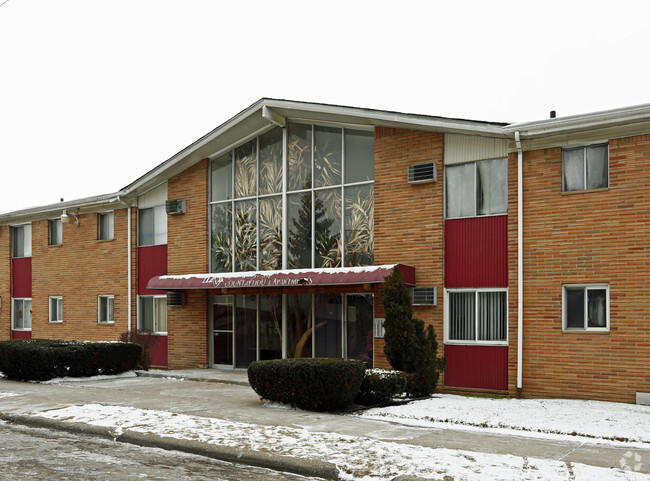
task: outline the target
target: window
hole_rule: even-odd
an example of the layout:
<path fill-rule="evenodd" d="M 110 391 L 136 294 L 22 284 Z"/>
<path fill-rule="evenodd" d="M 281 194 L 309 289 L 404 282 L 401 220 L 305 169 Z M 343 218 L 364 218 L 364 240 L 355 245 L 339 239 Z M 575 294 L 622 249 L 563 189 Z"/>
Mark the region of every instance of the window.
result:
<path fill-rule="evenodd" d="M 12 329 L 15 330 L 31 330 L 32 326 L 32 298 L 13 298 Z"/>
<path fill-rule="evenodd" d="M 167 333 L 167 305 L 166 296 L 139 296 L 139 309 L 138 328 L 140 331 L 147 330 L 157 333 Z"/>
<path fill-rule="evenodd" d="M 98 240 L 108 240 L 113 239 L 114 235 L 114 216 L 113 212 L 107 212 L 98 214 Z"/>
<path fill-rule="evenodd" d="M 597 145 L 571 149 L 563 149 L 562 154 L 563 176 L 563 192 L 597 189 L 608 187 L 608 145 Z"/>
<path fill-rule="evenodd" d="M 446 218 L 456 218 L 503 214 L 507 213 L 507 158 L 497 158 L 464 164 L 445 166 L 446 212 Z"/>
<path fill-rule="evenodd" d="M 211 272 L 221 272 L 290 269 L 299 268 L 327 268 L 372 265 L 374 260 L 374 132 L 355 129 L 297 123 L 290 123 L 286 129 L 274 128 L 222 154 L 211 162 L 210 208 L 211 212 Z"/>
<path fill-rule="evenodd" d="M 54 322 L 54 323 L 63 321 L 62 312 L 62 306 L 63 298 L 60 296 L 49 296 L 49 322 Z"/>
<path fill-rule="evenodd" d="M 55 219 L 49 220 L 49 245 L 62 245 L 62 225 L 60 217 L 59 219 Z"/>
<path fill-rule="evenodd" d="M 110 324 L 114 323 L 114 295 L 99 295 L 98 298 L 98 322 L 101 323 Z"/>
<path fill-rule="evenodd" d="M 590 285 L 567 285 L 563 286 L 563 329 L 567 330 L 602 331 L 609 331 L 609 286 L 602 284 L 592 284 Z"/>
<path fill-rule="evenodd" d="M 139 246 L 163 245 L 167 243 L 167 217 L 165 205 L 139 210 L 139 222 L 138 226 L 139 238 Z"/>
<path fill-rule="evenodd" d="M 12 227 L 12 257 L 14 258 L 31 257 L 32 253 L 31 245 L 32 231 L 31 224 L 27 224 L 23 225 Z"/>
<path fill-rule="evenodd" d="M 445 341 L 453 341 L 489 343 L 507 343 L 507 289 L 488 289 L 466 290 L 446 290 L 446 324 Z"/>

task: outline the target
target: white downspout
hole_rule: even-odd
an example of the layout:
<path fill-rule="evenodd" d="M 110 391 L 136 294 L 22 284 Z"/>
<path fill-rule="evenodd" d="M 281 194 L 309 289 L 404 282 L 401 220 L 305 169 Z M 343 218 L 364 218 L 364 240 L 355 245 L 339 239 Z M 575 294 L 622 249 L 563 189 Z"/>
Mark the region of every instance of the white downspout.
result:
<path fill-rule="evenodd" d="M 131 332 L 132 324 L 132 254 L 131 243 L 132 233 L 131 210 L 131 206 L 121 200 L 121 196 L 117 194 L 116 200 L 127 207 L 127 280 L 128 284 L 127 295 L 127 328 L 128 332 Z"/>
<path fill-rule="evenodd" d="M 523 381 L 523 295 L 524 291 L 523 286 L 523 154 L 519 130 L 514 132 L 518 158 L 517 208 L 517 262 L 518 272 L 517 276 L 518 282 L 518 293 L 517 297 L 518 301 L 517 314 L 518 337 L 517 348 L 517 397 L 521 393 Z"/>
<path fill-rule="evenodd" d="M 128 271 L 127 275 L 128 283 L 128 290 L 127 299 L 128 305 L 127 309 L 128 329 L 129 334 L 132 328 L 132 250 L 131 245 L 132 239 L 131 210 L 131 206 L 128 207 L 127 222 L 127 242 L 128 246 L 127 261 Z"/>

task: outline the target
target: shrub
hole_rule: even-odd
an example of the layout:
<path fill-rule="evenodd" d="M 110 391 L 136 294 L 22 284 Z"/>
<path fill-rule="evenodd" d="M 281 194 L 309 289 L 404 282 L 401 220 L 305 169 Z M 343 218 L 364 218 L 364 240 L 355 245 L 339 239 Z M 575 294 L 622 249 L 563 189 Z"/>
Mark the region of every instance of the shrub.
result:
<path fill-rule="evenodd" d="M 363 381 L 365 370 L 364 361 L 344 359 L 300 358 L 296 359 L 281 359 L 252 362 L 248 369 L 248 376 L 251 386 L 260 397 L 267 400 L 285 403 L 302 409 L 314 411 L 338 411 L 349 407 L 353 402 Z"/>
<path fill-rule="evenodd" d="M 43 381 L 58 377 L 84 377 L 102 374 L 116 374 L 134 369 L 137 362 L 141 355 L 141 348 L 138 344 L 115 342 L 95 342 L 30 339 L 28 340 L 13 340 L 0 342 L 0 369 L 9 379 Z"/>
<path fill-rule="evenodd" d="M 137 344 L 142 347 L 142 354 L 135 368 L 141 370 L 148 370 L 150 369 L 153 357 L 153 353 L 158 343 L 159 339 L 151 330 L 135 331 L 126 331 L 121 334 L 119 338 L 119 342 L 128 342 Z"/>
<path fill-rule="evenodd" d="M 400 270 L 396 270 L 387 277 L 381 291 L 385 317 L 384 328 L 385 354 L 393 369 L 404 371 L 408 377 L 406 391 L 411 397 L 422 397 L 431 395 L 435 390 L 440 374 L 446 364 L 446 359 L 437 357 L 437 350 L 438 346 L 434 329 L 430 324 L 426 326 L 422 320 L 414 318 L 409 291 L 403 280 Z"/>
<path fill-rule="evenodd" d="M 355 403 L 370 406 L 387 403 L 395 396 L 403 393 L 406 387 L 407 379 L 406 375 L 400 371 L 375 369 L 367 369 L 360 390 L 355 399 Z"/>

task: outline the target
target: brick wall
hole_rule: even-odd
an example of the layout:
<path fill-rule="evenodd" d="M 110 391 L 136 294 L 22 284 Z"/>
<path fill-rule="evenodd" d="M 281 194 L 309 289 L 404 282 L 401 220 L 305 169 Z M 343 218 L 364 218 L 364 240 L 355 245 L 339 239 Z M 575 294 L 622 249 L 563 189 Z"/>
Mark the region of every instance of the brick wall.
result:
<path fill-rule="evenodd" d="M 415 307 L 415 316 L 434 325 L 438 339 L 440 355 L 442 354 L 443 296 L 443 151 L 444 134 L 401 129 L 375 128 L 375 265 L 401 263 L 415 267 L 417 286 L 438 286 L 438 305 L 434 307 Z M 438 181 L 433 183 L 408 184 L 407 169 L 409 165 L 436 162 Z M 383 341 L 375 339 L 375 366 L 385 368 L 389 366 L 383 353 Z M 375 297 L 375 317 L 384 317 L 379 296 Z"/>
<path fill-rule="evenodd" d="M 563 194 L 561 181 L 562 165 L 560 147 L 524 153 L 524 324 L 523 395 L 580 398 L 634 402 L 636 391 L 650 392 L 650 341 L 646 308 L 650 303 L 648 280 L 650 263 L 650 171 L 647 167 L 650 156 L 650 135 L 609 141 L 610 188 L 603 191 Z M 610 287 L 610 333 L 562 332 L 562 285 L 572 283 L 607 283 Z M 510 261 L 511 287 L 511 341 L 516 335 L 516 304 L 516 219 L 516 209 L 511 209 L 509 233 L 515 244 Z M 511 181 L 511 208 L 517 193 Z M 516 351 L 516 342 L 511 342 L 511 348 Z M 511 370 L 516 367 L 516 358 L 511 364 Z"/>
<path fill-rule="evenodd" d="M 0 341 L 6 340 L 10 339 L 11 331 L 11 285 L 10 281 L 11 277 L 11 230 L 10 226 L 0 226 L 0 295 L 1 299 L 0 312 Z"/>
<path fill-rule="evenodd" d="M 32 337 L 39 338 L 105 341 L 117 340 L 120 334 L 127 330 L 128 295 L 127 276 L 127 209 L 114 210 L 114 240 L 97 241 L 97 229 L 98 215 L 94 213 L 78 216 L 80 225 L 73 221 L 62 225 L 63 235 L 61 246 L 48 246 L 48 220 L 32 222 Z M 98 295 L 114 295 L 114 324 L 98 324 Z M 49 296 L 63 296 L 63 323 L 49 323 Z"/>
<path fill-rule="evenodd" d="M 186 200 L 186 215 L 168 216 L 168 274 L 209 273 L 208 220 L 208 178 L 209 160 L 204 160 L 169 180 L 168 185 L 168 198 L 172 199 L 181 198 Z M 168 307 L 168 349 L 170 369 L 195 368 L 208 363 L 208 352 L 207 295 L 206 291 L 186 291 L 185 306 L 179 307 Z"/>

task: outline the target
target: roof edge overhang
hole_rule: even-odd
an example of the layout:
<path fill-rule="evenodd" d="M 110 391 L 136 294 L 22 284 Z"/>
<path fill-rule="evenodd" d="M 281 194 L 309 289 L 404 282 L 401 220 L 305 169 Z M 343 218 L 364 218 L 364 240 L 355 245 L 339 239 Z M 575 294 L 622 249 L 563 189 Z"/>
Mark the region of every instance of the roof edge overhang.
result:
<path fill-rule="evenodd" d="M 0 225 L 13 225 L 35 221 L 60 217 L 64 209 L 69 211 L 70 214 L 78 215 L 105 210 L 114 210 L 118 208 L 125 208 L 129 206 L 121 197 L 125 195 L 123 191 L 118 192 L 57 203 L 24 209 L 18 211 L 3 213 L 0 214 Z"/>
<path fill-rule="evenodd" d="M 460 133 L 502 138 L 508 138 L 502 129 L 507 123 L 477 121 L 394 112 L 361 108 L 266 98 L 262 98 L 182 150 L 127 186 L 123 188 L 127 196 L 139 195 L 167 180 L 204 159 L 213 157 L 225 148 L 240 142 L 261 131 L 279 125 L 286 125 L 287 121 L 303 121 L 333 123 L 371 127 L 379 126 L 451 133 Z M 223 142 L 218 141 L 223 138 Z"/>
<path fill-rule="evenodd" d="M 509 136 L 518 131 L 522 138 L 530 138 L 563 134 L 568 134 L 593 130 L 638 124 L 643 125 L 650 122 L 650 104 L 639 105 L 596 112 L 543 120 L 510 124 L 501 129 Z"/>
<path fill-rule="evenodd" d="M 356 285 L 381 283 L 397 269 L 401 272 L 405 283 L 410 286 L 415 286 L 415 268 L 401 264 L 323 269 L 304 269 L 248 272 L 226 273 L 216 273 L 155 276 L 148 281 L 147 289 L 169 291 L 203 289 L 253 289 L 295 287 L 326 286 Z"/>

